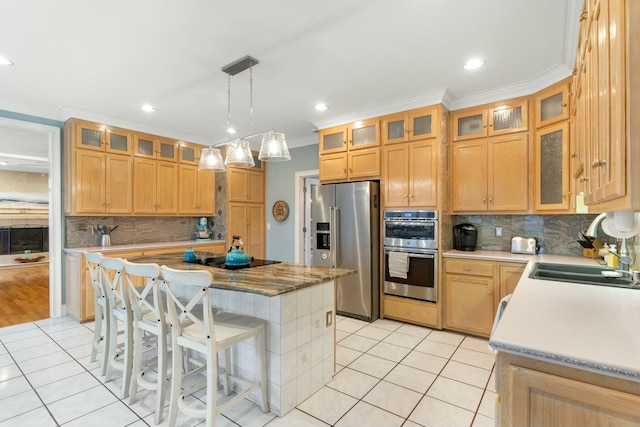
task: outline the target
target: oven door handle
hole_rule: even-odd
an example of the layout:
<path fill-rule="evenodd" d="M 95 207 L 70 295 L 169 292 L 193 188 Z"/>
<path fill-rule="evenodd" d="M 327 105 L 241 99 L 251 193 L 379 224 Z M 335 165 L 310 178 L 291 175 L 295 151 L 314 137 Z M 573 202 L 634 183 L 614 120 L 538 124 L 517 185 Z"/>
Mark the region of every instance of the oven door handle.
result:
<path fill-rule="evenodd" d="M 408 253 L 408 257 L 411 258 L 416 258 L 431 259 L 435 259 L 435 255 L 431 254 L 424 254 L 412 253 Z"/>

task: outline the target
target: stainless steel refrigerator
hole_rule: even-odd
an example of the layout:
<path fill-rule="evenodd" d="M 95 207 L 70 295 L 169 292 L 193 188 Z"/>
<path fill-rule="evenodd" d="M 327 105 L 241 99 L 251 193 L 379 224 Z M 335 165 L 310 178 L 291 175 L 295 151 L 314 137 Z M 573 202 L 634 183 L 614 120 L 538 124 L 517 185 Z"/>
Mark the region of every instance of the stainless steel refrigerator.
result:
<path fill-rule="evenodd" d="M 360 182 L 311 186 L 311 241 L 313 265 L 328 267 L 336 267 L 356 270 L 358 273 L 337 280 L 336 295 L 336 313 L 368 321 L 372 321 L 379 318 L 380 293 L 379 288 L 379 252 L 380 248 L 379 229 L 379 183 L 366 181 Z"/>

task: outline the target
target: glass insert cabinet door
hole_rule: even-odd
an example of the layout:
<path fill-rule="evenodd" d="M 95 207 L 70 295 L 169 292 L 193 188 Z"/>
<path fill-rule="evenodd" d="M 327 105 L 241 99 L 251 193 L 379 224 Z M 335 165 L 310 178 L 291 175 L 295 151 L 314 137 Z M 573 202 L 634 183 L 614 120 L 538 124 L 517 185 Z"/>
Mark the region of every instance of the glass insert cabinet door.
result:
<path fill-rule="evenodd" d="M 539 211 L 546 211 L 550 210 L 561 211 L 570 209 L 569 161 L 568 123 L 564 122 L 541 129 L 536 132 L 535 150 L 536 170 L 535 201 L 535 209 Z"/>
<path fill-rule="evenodd" d="M 400 113 L 384 116 L 382 122 L 382 142 L 385 144 L 435 138 L 438 136 L 438 110 L 436 106 L 430 106 Z"/>
<path fill-rule="evenodd" d="M 76 136 L 76 148 L 88 149 L 123 154 L 132 154 L 132 138 L 131 133 L 125 130 L 103 126 L 98 124 L 86 122 L 76 122 L 75 127 Z"/>
<path fill-rule="evenodd" d="M 457 112 L 453 112 L 452 116 L 454 128 L 453 141 L 459 141 L 488 136 L 501 135 L 515 132 L 526 131 L 528 128 L 528 100 L 517 100 L 500 103 L 484 108 L 479 108 L 463 110 Z"/>

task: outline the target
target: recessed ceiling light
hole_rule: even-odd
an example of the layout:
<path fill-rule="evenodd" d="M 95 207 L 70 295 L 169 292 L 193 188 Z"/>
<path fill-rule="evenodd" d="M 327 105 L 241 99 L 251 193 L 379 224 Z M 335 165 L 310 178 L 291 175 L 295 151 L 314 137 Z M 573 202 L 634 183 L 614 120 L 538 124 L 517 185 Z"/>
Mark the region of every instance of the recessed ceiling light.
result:
<path fill-rule="evenodd" d="M 233 127 L 229 127 L 227 130 L 227 133 L 232 134 L 236 134 L 237 132 Z"/>
<path fill-rule="evenodd" d="M 467 70 L 471 70 L 479 68 L 483 66 L 485 61 L 479 58 L 472 58 L 465 63 L 464 68 Z"/>
<path fill-rule="evenodd" d="M 0 65 L 13 66 L 14 64 L 9 58 L 2 56 L 0 56 Z"/>
<path fill-rule="evenodd" d="M 153 105 L 149 104 L 144 104 L 140 107 L 142 111 L 149 112 L 156 112 L 157 110 Z"/>
<path fill-rule="evenodd" d="M 314 109 L 318 111 L 324 111 L 328 109 L 329 107 L 327 104 L 323 103 L 318 103 L 314 105 Z"/>

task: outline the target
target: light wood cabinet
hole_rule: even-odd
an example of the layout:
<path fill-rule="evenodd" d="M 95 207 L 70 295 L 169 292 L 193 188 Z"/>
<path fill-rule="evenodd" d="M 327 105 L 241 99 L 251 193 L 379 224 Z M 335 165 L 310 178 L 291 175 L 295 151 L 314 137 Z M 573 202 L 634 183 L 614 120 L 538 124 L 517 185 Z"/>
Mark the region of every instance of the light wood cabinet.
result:
<path fill-rule="evenodd" d="M 453 141 L 462 141 L 482 137 L 509 134 L 515 132 L 520 132 L 528 130 L 528 98 L 519 98 L 512 100 L 504 101 L 488 105 L 461 110 L 454 111 L 451 115 L 453 124 Z"/>
<path fill-rule="evenodd" d="M 622 0 L 601 0 L 592 2 L 586 2 L 581 24 L 575 70 L 574 82 L 582 100 L 576 104 L 575 138 L 580 145 L 584 139 L 584 171 L 580 179 L 584 187 L 586 204 L 596 211 L 609 211 L 621 209 L 640 209 L 640 198 L 637 186 L 640 181 L 640 174 L 634 166 L 640 159 L 638 151 L 631 148 L 640 133 L 640 125 L 633 117 L 632 112 L 638 109 L 640 104 L 640 83 L 631 76 L 637 75 L 639 66 L 635 60 L 640 54 L 640 46 L 632 41 L 637 39 L 640 30 L 631 24 L 640 21 L 640 8 L 636 3 Z"/>
<path fill-rule="evenodd" d="M 437 304 L 405 298 L 388 295 L 383 295 L 383 318 L 387 318 L 406 322 L 432 328 L 441 329 L 440 306 Z"/>
<path fill-rule="evenodd" d="M 444 302 L 444 328 L 451 329 L 486 336 L 490 334 L 495 312 L 495 263 L 491 262 L 462 259 L 452 259 L 448 258 L 444 260 L 445 269 L 443 298 Z"/>
<path fill-rule="evenodd" d="M 434 138 L 439 137 L 439 127 L 438 106 L 433 106 L 425 107 L 382 117 L 382 144 L 388 144 Z"/>
<path fill-rule="evenodd" d="M 178 160 L 178 142 L 147 134 L 135 133 L 134 136 L 134 145 L 133 152 L 134 156 L 174 162 Z"/>
<path fill-rule="evenodd" d="M 244 243 L 244 249 L 250 256 L 260 259 L 264 259 L 265 255 L 265 208 L 264 204 L 243 203 L 234 203 L 229 203 L 227 226 L 227 238 L 228 242 L 227 246 L 230 246 L 233 235 L 241 236 Z"/>
<path fill-rule="evenodd" d="M 640 413 L 638 409 L 640 402 L 640 383 L 546 362 L 499 352 L 497 358 L 498 397 L 496 408 L 496 425 L 508 427 L 545 426 L 553 427 L 590 426 L 640 426 Z"/>
<path fill-rule="evenodd" d="M 178 142 L 178 159 L 180 163 L 188 164 L 193 165 L 198 165 L 200 157 L 201 147 L 200 145 L 184 142 Z"/>
<path fill-rule="evenodd" d="M 444 328 L 487 337 L 490 335 L 495 315 L 499 301 L 506 295 L 513 293 L 525 267 L 521 264 L 492 261 L 452 258 L 444 258 L 444 265 L 445 272 L 443 281 L 444 287 L 443 295 L 444 319 Z"/>
<path fill-rule="evenodd" d="M 509 263 L 509 264 L 502 263 L 498 265 L 499 296 L 500 300 L 509 294 L 513 294 L 524 271 L 525 267 L 524 265 L 520 264 Z"/>
<path fill-rule="evenodd" d="M 434 140 L 427 140 L 401 144 L 393 144 L 383 147 L 383 172 L 382 176 L 384 204 L 385 207 L 437 207 L 438 175 L 438 142 Z"/>
<path fill-rule="evenodd" d="M 70 192 L 66 197 L 70 197 L 69 204 L 71 208 L 67 213 L 74 214 L 130 214 L 132 210 L 132 160 L 130 156 L 105 153 L 89 150 L 75 150 L 75 161 L 70 172 L 70 179 L 77 184 L 71 186 Z"/>
<path fill-rule="evenodd" d="M 72 119 L 72 126 L 69 130 L 74 134 L 71 137 L 74 142 L 76 148 L 106 152 L 121 154 L 132 154 L 132 136 L 131 132 L 124 129 L 93 123 L 75 119 Z"/>
<path fill-rule="evenodd" d="M 178 205 L 178 165 L 174 163 L 153 160 L 141 158 L 134 158 L 134 167 L 133 210 L 135 214 L 147 215 L 166 214 L 176 214 Z"/>
<path fill-rule="evenodd" d="M 452 211 L 457 212 L 510 211 L 527 211 L 529 206 L 529 150 L 528 135 L 524 133 L 518 133 L 511 135 L 477 139 L 453 143 L 452 164 Z"/>
<path fill-rule="evenodd" d="M 319 131 L 319 147 L 320 151 L 319 166 L 320 179 L 322 183 L 333 182 L 344 182 L 353 180 L 376 179 L 380 177 L 380 132 L 379 119 L 372 119 L 326 129 Z"/>
<path fill-rule="evenodd" d="M 564 121 L 536 130 L 534 143 L 535 169 L 534 201 L 534 208 L 536 212 L 550 211 L 559 212 L 568 211 L 571 207 L 569 140 L 569 121 Z"/>
<path fill-rule="evenodd" d="M 194 166 L 179 164 L 179 191 L 178 214 L 183 215 L 203 215 L 210 216 L 215 215 L 215 173 L 211 170 L 198 170 L 198 166 Z"/>
<path fill-rule="evenodd" d="M 265 199 L 265 192 L 264 171 L 256 168 L 245 169 L 241 168 L 227 168 L 228 190 L 228 201 L 241 201 L 260 203 L 264 203 Z"/>
<path fill-rule="evenodd" d="M 569 119 L 569 101 L 569 82 L 566 80 L 556 84 L 539 92 L 534 96 L 535 114 L 535 122 L 536 128 L 538 128 Z"/>

